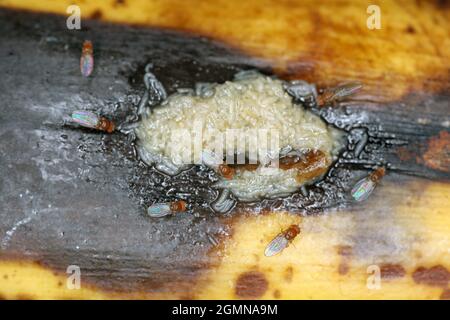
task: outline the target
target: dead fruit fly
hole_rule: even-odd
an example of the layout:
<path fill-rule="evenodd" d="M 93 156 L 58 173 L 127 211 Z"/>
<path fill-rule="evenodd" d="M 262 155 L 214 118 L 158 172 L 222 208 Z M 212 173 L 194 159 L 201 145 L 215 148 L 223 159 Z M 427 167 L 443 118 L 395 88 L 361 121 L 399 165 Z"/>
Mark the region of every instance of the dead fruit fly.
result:
<path fill-rule="evenodd" d="M 368 176 L 358 181 L 352 189 L 351 192 L 352 197 L 357 201 L 362 201 L 366 200 L 375 188 L 378 183 L 385 174 L 385 168 L 383 167 L 378 168 Z"/>
<path fill-rule="evenodd" d="M 362 88 L 362 84 L 358 82 L 351 82 L 329 89 L 327 89 L 321 94 L 317 97 L 317 104 L 320 108 L 326 104 L 331 103 L 335 101 L 350 95 L 354 94 Z"/>
<path fill-rule="evenodd" d="M 72 120 L 76 123 L 84 127 L 100 130 L 108 133 L 112 133 L 115 128 L 115 123 L 103 117 L 100 117 L 89 111 L 79 110 L 72 113 Z"/>
<path fill-rule="evenodd" d="M 80 61 L 80 67 L 82 75 L 86 77 L 90 76 L 92 72 L 94 67 L 93 48 L 92 42 L 88 40 L 85 40 L 83 44 L 82 51 L 82 53 Z"/>
<path fill-rule="evenodd" d="M 179 212 L 183 212 L 186 211 L 186 202 L 182 200 L 166 203 L 156 203 L 147 208 L 147 212 L 150 217 L 154 218 L 158 218 L 162 217 Z"/>
<path fill-rule="evenodd" d="M 299 226 L 297 225 L 291 225 L 289 228 L 284 231 L 283 231 L 276 236 L 267 246 L 264 254 L 268 257 L 273 256 L 279 253 L 286 248 L 289 244 L 300 232 L 301 231 Z"/>

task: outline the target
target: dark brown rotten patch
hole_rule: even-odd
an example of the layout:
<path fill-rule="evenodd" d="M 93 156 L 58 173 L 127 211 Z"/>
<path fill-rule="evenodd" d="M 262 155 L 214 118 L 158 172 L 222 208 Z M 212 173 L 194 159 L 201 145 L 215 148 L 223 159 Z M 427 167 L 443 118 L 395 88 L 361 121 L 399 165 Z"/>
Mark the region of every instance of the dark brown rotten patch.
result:
<path fill-rule="evenodd" d="M 249 299 L 253 299 L 262 297 L 268 288 L 268 282 L 265 277 L 263 273 L 256 271 L 250 271 L 240 275 L 236 282 L 235 291 L 236 296 L 240 298 Z"/>

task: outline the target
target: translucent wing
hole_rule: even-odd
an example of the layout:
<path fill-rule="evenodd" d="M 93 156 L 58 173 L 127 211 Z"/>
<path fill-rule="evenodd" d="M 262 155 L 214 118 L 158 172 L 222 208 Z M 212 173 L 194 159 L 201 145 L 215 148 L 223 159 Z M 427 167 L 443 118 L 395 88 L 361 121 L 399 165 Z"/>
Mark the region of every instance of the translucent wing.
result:
<path fill-rule="evenodd" d="M 326 100 L 333 100 L 345 97 L 353 94 L 362 88 L 362 84 L 358 82 L 351 82 L 339 86 L 330 90 L 330 97 Z"/>
<path fill-rule="evenodd" d="M 268 257 L 273 256 L 279 253 L 283 250 L 288 246 L 289 242 L 284 235 L 284 234 L 281 233 L 271 241 L 267 246 L 264 255 Z"/>
<path fill-rule="evenodd" d="M 84 54 L 81 56 L 80 63 L 80 67 L 82 75 L 86 77 L 90 76 L 91 72 L 92 73 L 94 66 L 94 60 L 92 54 Z"/>
<path fill-rule="evenodd" d="M 166 216 L 172 213 L 170 207 L 170 205 L 165 203 L 157 203 L 152 205 L 147 209 L 147 211 L 148 215 L 153 218 L 158 218 Z"/>
<path fill-rule="evenodd" d="M 90 128 L 96 128 L 99 122 L 99 117 L 95 114 L 91 112 L 87 111 L 83 111 L 79 110 L 81 111 L 76 111 L 72 113 L 72 120 L 82 126 Z"/>
<path fill-rule="evenodd" d="M 351 194 L 353 198 L 357 201 L 363 201 L 367 199 L 374 189 L 376 185 L 377 184 L 370 179 L 368 177 L 361 180 L 357 183 L 355 185 L 351 191 Z"/>

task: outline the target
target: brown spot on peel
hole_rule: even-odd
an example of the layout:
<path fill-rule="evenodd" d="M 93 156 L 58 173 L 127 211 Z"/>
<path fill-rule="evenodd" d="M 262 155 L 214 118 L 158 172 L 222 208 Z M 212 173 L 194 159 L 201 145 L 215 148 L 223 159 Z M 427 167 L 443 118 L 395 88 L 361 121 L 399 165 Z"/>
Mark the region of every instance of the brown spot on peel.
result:
<path fill-rule="evenodd" d="M 344 256 L 347 257 L 352 255 L 352 246 L 344 245 L 342 245 L 337 247 L 337 252 L 340 256 Z"/>
<path fill-rule="evenodd" d="M 254 299 L 262 297 L 268 288 L 268 282 L 265 277 L 264 274 L 258 271 L 250 271 L 241 274 L 236 281 L 235 292 L 236 296 L 240 298 L 249 299 Z"/>
<path fill-rule="evenodd" d="M 396 264 L 383 264 L 380 266 L 381 278 L 385 280 L 386 280 L 405 277 L 406 272 L 402 265 Z"/>
<path fill-rule="evenodd" d="M 348 273 L 349 269 L 349 268 L 348 264 L 344 263 L 340 263 L 338 267 L 338 272 L 340 275 L 344 275 Z"/>
<path fill-rule="evenodd" d="M 445 289 L 442 293 L 440 297 L 440 300 L 450 300 L 450 289 Z"/>
<path fill-rule="evenodd" d="M 344 245 L 339 245 L 341 246 L 337 246 L 337 253 L 342 257 L 340 263 L 338 267 L 338 272 L 340 275 L 344 275 L 348 273 L 350 268 L 348 262 L 353 253 L 352 252 L 353 249 L 352 246 Z"/>
<path fill-rule="evenodd" d="M 440 265 L 432 267 L 428 269 L 424 267 L 420 267 L 416 269 L 412 275 L 415 282 L 419 284 L 424 284 L 430 286 L 446 287 L 450 278 L 450 274 L 448 270 L 444 267 Z"/>
<path fill-rule="evenodd" d="M 102 11 L 97 9 L 98 10 L 96 10 L 92 13 L 90 17 L 93 19 L 101 19 L 103 14 L 102 15 Z"/>
<path fill-rule="evenodd" d="M 126 5 L 126 1 L 124 0 L 115 0 L 114 5 L 114 7 L 119 6 L 121 6 Z"/>
<path fill-rule="evenodd" d="M 425 165 L 432 169 L 446 172 L 450 172 L 450 133 L 446 131 L 441 131 L 438 136 L 435 136 L 429 139 L 428 143 L 428 147 L 422 158 Z M 417 162 L 421 162 L 420 160 Z"/>
<path fill-rule="evenodd" d="M 273 295 L 275 299 L 279 299 L 281 296 L 281 294 L 279 290 L 275 290 L 273 293 Z"/>
<path fill-rule="evenodd" d="M 409 26 L 405 29 L 406 32 L 411 34 L 415 34 L 416 32 L 415 28 L 411 25 L 407 25 Z"/>
<path fill-rule="evenodd" d="M 292 282 L 293 276 L 293 268 L 290 266 L 286 268 L 284 273 L 284 277 L 285 281 L 289 283 Z"/>

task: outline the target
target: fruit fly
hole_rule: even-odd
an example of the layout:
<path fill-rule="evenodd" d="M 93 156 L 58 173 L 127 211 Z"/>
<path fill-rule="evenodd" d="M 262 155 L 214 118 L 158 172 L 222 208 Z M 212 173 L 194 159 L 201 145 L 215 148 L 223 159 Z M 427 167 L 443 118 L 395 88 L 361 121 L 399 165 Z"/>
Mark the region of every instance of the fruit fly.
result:
<path fill-rule="evenodd" d="M 358 91 L 362 88 L 362 84 L 358 82 L 351 82 L 329 89 L 327 89 L 321 94 L 317 97 L 317 106 L 321 107 L 328 103 L 331 103 L 335 101 L 345 97 L 353 94 Z"/>
<path fill-rule="evenodd" d="M 283 231 L 276 236 L 267 246 L 264 254 L 268 257 L 273 256 L 279 253 L 287 247 L 292 241 L 300 232 L 301 231 L 299 226 L 297 225 L 291 225 L 289 228 Z"/>
<path fill-rule="evenodd" d="M 150 206 L 147 210 L 148 215 L 153 218 L 158 218 L 166 216 L 170 214 L 187 211 L 186 210 L 186 202 L 182 200 L 166 203 L 156 203 Z"/>
<path fill-rule="evenodd" d="M 72 120 L 76 123 L 84 127 L 95 129 L 111 133 L 115 130 L 115 123 L 103 117 L 99 117 L 94 113 L 87 111 L 80 110 L 72 112 Z"/>
<path fill-rule="evenodd" d="M 85 40 L 83 44 L 82 51 L 82 53 L 80 61 L 80 66 L 81 72 L 83 76 L 88 77 L 90 76 L 92 72 L 94 67 L 93 48 L 92 42 L 88 40 Z"/>
<path fill-rule="evenodd" d="M 351 192 L 352 197 L 357 201 L 362 201 L 366 200 L 375 188 L 378 183 L 385 174 L 385 168 L 383 167 L 378 168 L 368 176 L 358 181 L 352 189 Z"/>

